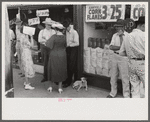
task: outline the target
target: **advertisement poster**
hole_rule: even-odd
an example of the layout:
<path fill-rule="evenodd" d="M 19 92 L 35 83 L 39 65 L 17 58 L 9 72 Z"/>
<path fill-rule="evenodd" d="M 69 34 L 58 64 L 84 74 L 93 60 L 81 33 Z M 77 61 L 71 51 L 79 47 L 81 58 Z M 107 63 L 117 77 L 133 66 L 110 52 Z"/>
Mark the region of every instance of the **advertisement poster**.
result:
<path fill-rule="evenodd" d="M 121 4 L 114 4 L 110 5 L 87 5 L 86 8 L 86 22 L 114 22 L 118 19 L 124 19 L 125 15 L 125 5 Z"/>

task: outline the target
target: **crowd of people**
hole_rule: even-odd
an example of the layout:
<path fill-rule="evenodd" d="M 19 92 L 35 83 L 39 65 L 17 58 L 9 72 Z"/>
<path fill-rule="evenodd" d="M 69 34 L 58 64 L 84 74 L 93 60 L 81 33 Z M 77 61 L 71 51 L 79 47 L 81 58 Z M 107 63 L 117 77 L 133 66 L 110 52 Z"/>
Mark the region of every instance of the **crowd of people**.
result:
<path fill-rule="evenodd" d="M 58 92 L 61 93 L 63 92 L 63 87 L 65 88 L 69 86 L 70 86 L 73 81 L 73 75 L 74 77 L 74 82 L 77 78 L 77 60 L 79 41 L 79 36 L 76 30 L 74 30 L 72 22 L 69 20 L 64 21 L 63 24 L 52 20 L 51 18 L 47 18 L 41 23 L 45 23 L 45 28 L 40 31 L 38 35 L 38 42 L 40 43 L 40 47 L 44 66 L 43 80 L 40 82 L 44 82 L 49 81 L 49 86 L 47 90 L 51 93 L 53 88 L 53 83 L 57 84 L 58 86 Z M 15 23 L 16 27 L 15 30 L 15 34 L 13 32 L 11 28 L 12 27 L 12 23 L 10 23 L 10 34 L 12 42 L 15 38 L 16 34 L 16 39 L 15 48 L 12 54 L 13 56 L 15 51 L 16 52 L 18 61 L 19 68 L 21 72 L 18 74 L 22 76 L 20 77 L 25 77 L 24 88 L 27 90 L 32 90 L 36 88 L 31 85 L 29 78 L 33 78 L 35 75 L 35 71 L 33 65 L 33 61 L 31 51 L 33 49 L 34 43 L 33 35 L 28 35 L 23 33 L 23 27 L 28 25 L 27 23 L 20 20 L 21 19 L 16 19 Z"/>
<path fill-rule="evenodd" d="M 121 74 L 121 78 L 123 87 L 123 94 L 124 98 L 130 98 L 132 95 L 132 98 L 145 98 L 145 32 L 145 17 L 139 17 L 139 20 L 135 22 L 137 27 L 130 33 L 126 32 L 124 28 L 125 24 L 124 20 L 118 19 L 114 26 L 117 31 L 112 37 L 112 39 L 109 48 L 114 51 L 112 62 L 112 70 L 110 82 L 111 86 L 111 91 L 107 98 L 114 98 L 117 94 L 117 82 L 119 74 Z M 79 36 L 76 30 L 74 30 L 73 25 L 70 21 L 65 21 L 63 24 L 58 22 L 54 22 L 51 18 L 47 18 L 42 22 L 45 24 L 45 28 L 40 31 L 38 35 L 38 41 L 40 44 L 41 51 L 43 59 L 44 67 L 43 79 L 41 82 L 49 81 L 49 86 L 47 90 L 52 93 L 53 87 L 53 83 L 56 83 L 58 86 L 58 92 L 61 93 L 63 92 L 63 88 L 70 86 L 73 81 L 73 76 L 75 82 L 77 79 L 77 62 L 79 43 Z M 30 84 L 29 79 L 35 76 L 35 72 L 33 66 L 33 62 L 31 52 L 33 45 L 33 36 L 24 34 L 22 31 L 23 26 L 28 24 L 20 20 L 16 20 L 15 25 L 16 23 L 16 50 L 18 58 L 18 62 L 21 73 L 20 72 L 21 77 L 25 77 L 26 81 L 24 83 L 24 88 L 30 90 L 35 88 Z M 15 38 L 10 28 L 11 41 Z M 129 88 L 131 83 L 131 89 Z"/>

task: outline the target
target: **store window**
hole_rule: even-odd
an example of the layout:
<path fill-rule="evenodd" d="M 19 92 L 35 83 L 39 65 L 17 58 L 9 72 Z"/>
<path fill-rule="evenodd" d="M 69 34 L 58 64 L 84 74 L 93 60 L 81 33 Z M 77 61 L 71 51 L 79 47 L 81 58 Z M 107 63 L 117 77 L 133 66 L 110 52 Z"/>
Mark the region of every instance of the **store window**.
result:
<path fill-rule="evenodd" d="M 87 5 L 83 6 L 83 14 L 84 18 L 83 22 L 84 34 L 84 44 L 83 63 L 83 68 L 85 73 L 103 76 L 110 77 L 111 75 L 111 66 L 112 56 L 114 52 L 108 48 L 111 41 L 112 35 L 116 32 L 113 26 L 117 20 L 118 19 L 122 19 L 127 20 L 126 22 L 125 29 L 127 32 L 131 32 L 134 27 L 135 29 L 135 24 L 133 20 L 131 20 L 129 16 L 136 15 L 137 19 L 140 14 L 137 15 L 136 12 L 134 15 L 135 10 L 139 10 L 139 14 L 143 9 L 144 8 L 140 9 L 136 6 L 127 5 L 119 4 L 113 4 L 111 5 Z M 131 8 L 132 6 L 132 10 L 131 12 Z"/>

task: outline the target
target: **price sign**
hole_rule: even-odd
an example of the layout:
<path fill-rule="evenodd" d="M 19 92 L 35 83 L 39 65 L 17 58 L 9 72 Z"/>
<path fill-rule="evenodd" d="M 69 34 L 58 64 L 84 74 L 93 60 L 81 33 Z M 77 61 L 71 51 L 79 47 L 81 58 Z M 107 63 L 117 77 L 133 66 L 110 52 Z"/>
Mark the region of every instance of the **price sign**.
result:
<path fill-rule="evenodd" d="M 49 16 L 49 10 L 47 9 L 45 10 L 37 10 L 36 12 L 36 16 Z"/>
<path fill-rule="evenodd" d="M 132 20 L 137 21 L 140 16 L 145 16 L 145 5 L 143 4 L 138 4 L 134 5 L 131 5 L 131 19 L 134 19 Z"/>
<path fill-rule="evenodd" d="M 30 25 L 40 24 L 40 18 L 38 17 L 36 18 L 28 19 L 28 23 L 30 27 Z"/>
<path fill-rule="evenodd" d="M 116 5 L 112 4 L 114 5 L 87 5 L 86 8 L 86 22 L 114 22 L 118 19 L 124 19 L 125 15 L 125 5 L 119 4 L 114 4 Z"/>

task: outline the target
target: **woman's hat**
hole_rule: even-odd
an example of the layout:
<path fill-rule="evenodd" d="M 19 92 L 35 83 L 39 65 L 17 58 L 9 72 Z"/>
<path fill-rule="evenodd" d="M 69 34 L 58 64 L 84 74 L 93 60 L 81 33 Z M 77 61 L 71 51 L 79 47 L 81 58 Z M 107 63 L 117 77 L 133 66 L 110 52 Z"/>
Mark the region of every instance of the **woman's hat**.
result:
<path fill-rule="evenodd" d="M 19 19 L 16 19 L 15 24 L 18 25 L 16 24 L 21 24 L 23 22 Z"/>
<path fill-rule="evenodd" d="M 140 16 L 142 17 L 139 17 L 138 21 L 135 21 L 136 24 L 145 24 L 145 16 Z"/>
<path fill-rule="evenodd" d="M 51 26 L 54 28 L 64 29 L 64 26 L 63 25 L 59 23 L 56 23 Z"/>
<path fill-rule="evenodd" d="M 116 27 L 123 27 L 125 24 L 124 20 L 120 19 L 117 19 L 117 21 L 115 25 L 113 26 Z"/>
<path fill-rule="evenodd" d="M 45 21 L 41 22 L 43 23 L 51 25 L 55 23 L 56 22 L 50 19 L 52 18 L 46 18 Z"/>

